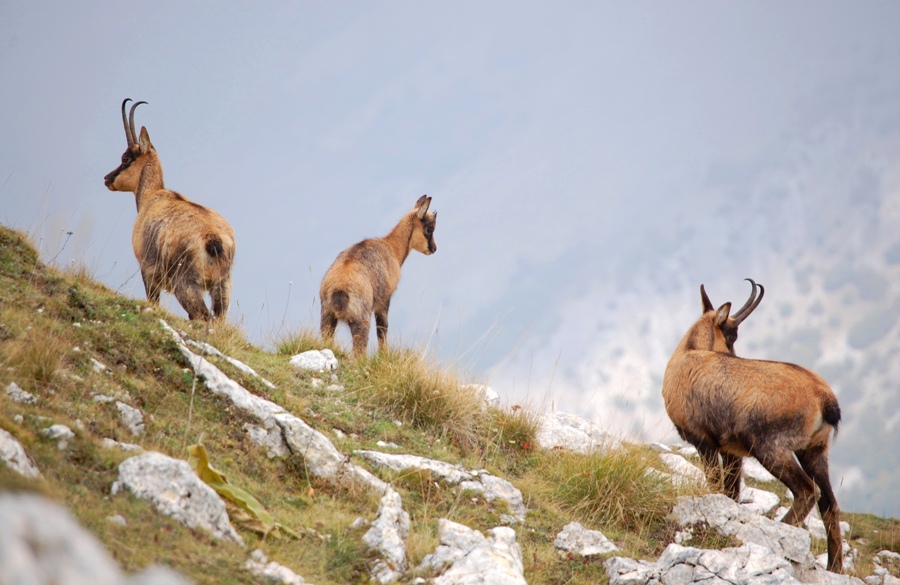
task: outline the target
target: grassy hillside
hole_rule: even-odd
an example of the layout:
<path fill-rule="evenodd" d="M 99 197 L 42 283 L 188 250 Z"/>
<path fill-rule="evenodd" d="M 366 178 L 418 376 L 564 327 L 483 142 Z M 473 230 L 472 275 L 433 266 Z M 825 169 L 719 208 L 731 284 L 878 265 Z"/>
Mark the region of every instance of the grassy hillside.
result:
<path fill-rule="evenodd" d="M 534 441 L 538 416 L 526 408 L 487 409 L 451 368 L 430 362 L 413 349 L 402 348 L 355 362 L 338 347 L 332 348 L 341 360 L 336 379 L 297 371 L 287 363 L 291 354 L 322 346 L 316 335 L 301 331 L 278 341 L 275 353 L 250 345 L 237 327 L 218 323 L 211 332 L 202 324 L 186 322 L 145 303 L 117 295 L 79 269 L 60 271 L 43 264 L 25 235 L 0 227 L 0 389 L 13 382 L 39 398 L 36 406 L 15 403 L 0 390 L 0 427 L 17 437 L 44 476 L 28 481 L 0 464 L 0 490 L 31 490 L 63 503 L 101 541 L 128 572 L 155 562 L 168 564 L 200 584 L 255 583 L 242 565 L 255 547 L 315 584 L 368 582 L 369 552 L 360 539 L 365 529 L 351 526 L 358 517 L 373 519 L 378 506 L 378 495 L 311 477 L 298 457 L 268 458 L 265 449 L 251 442 L 242 425 L 257 422 L 206 390 L 160 324 L 159 318 L 249 365 L 275 385 L 273 389 L 222 360 L 210 360 L 250 391 L 277 403 L 330 438 L 344 454 L 359 449 L 381 450 L 378 440 L 397 444 L 396 450 L 488 470 L 513 482 L 524 494 L 528 519 L 515 527 L 530 583 L 605 583 L 601 561 L 560 557 L 552 545 L 556 534 L 571 520 L 602 531 L 629 556 L 654 560 L 671 540 L 674 529 L 665 518 L 678 493 L 657 476 L 645 474 L 647 467 L 664 468 L 651 450 L 637 445 L 589 456 L 538 450 Z M 130 455 L 101 445 L 106 437 L 187 460 L 187 446 L 203 441 L 214 465 L 236 485 L 255 495 L 279 522 L 300 534 L 299 539 L 263 537 L 239 525 L 246 549 L 191 531 L 126 493 L 110 494 L 119 463 Z M 372 470 L 397 488 L 413 521 L 407 554 L 412 568 L 437 546 L 437 520 L 444 517 L 483 531 L 496 526 L 505 510 L 472 493 L 456 490 L 422 472 L 395 474 Z M 861 551 L 860 575 L 869 574 L 871 554 L 883 549 L 900 550 L 900 522 L 850 514 L 852 545 Z M 144 412 L 145 432 L 137 437 L 121 422 L 115 403 L 95 401 L 94 394 L 109 395 Z M 69 426 L 77 435 L 63 450 L 39 432 L 56 422 Z M 116 514 L 126 518 L 125 526 L 107 520 Z"/>

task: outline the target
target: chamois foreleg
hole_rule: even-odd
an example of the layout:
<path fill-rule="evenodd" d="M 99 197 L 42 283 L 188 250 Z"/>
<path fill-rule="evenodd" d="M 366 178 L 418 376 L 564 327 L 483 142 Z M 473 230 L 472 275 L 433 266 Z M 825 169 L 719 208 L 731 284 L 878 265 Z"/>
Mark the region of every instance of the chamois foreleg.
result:
<path fill-rule="evenodd" d="M 686 434 L 683 430 L 678 429 L 680 435 L 697 449 L 703 463 L 706 476 L 709 487 L 713 490 L 720 490 L 722 487 L 722 481 L 718 447 L 713 443 L 692 435 Z"/>
<path fill-rule="evenodd" d="M 369 336 L 370 326 L 370 319 L 367 317 L 356 320 L 352 320 L 348 322 L 352 337 L 354 356 L 359 357 L 365 355 Z"/>
<path fill-rule="evenodd" d="M 816 486 L 814 482 L 798 463 L 792 451 L 783 448 L 763 447 L 758 445 L 752 453 L 767 470 L 790 489 L 794 497 L 794 502 L 787 514 L 782 518 L 783 522 L 797 526 L 801 525 L 809 513 L 816 501 Z"/>
<path fill-rule="evenodd" d="M 828 570 L 837 573 L 842 573 L 842 539 L 840 527 L 840 511 L 830 483 L 829 468 L 827 457 L 827 446 L 821 446 L 799 451 L 796 454 L 800 464 L 806 472 L 812 478 L 819 490 L 818 508 L 826 529 L 828 557 Z"/>
<path fill-rule="evenodd" d="M 721 453 L 724 473 L 723 486 L 725 494 L 738 503 L 740 500 L 741 479 L 743 458 L 738 456 L 723 452 Z"/>
<path fill-rule="evenodd" d="M 338 324 L 338 319 L 334 313 L 326 308 L 324 306 L 321 311 L 320 330 L 321 337 L 326 344 L 332 344 L 334 337 L 336 328 Z"/>

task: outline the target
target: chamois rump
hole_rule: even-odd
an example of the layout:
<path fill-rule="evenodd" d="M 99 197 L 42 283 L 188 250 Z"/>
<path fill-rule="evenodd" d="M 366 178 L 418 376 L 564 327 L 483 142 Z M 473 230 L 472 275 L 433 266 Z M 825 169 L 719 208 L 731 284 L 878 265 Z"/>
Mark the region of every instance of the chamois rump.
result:
<path fill-rule="evenodd" d="M 235 253 L 235 239 L 233 229 L 223 217 L 213 210 L 192 201 L 180 194 L 164 188 L 162 164 L 144 126 L 136 136 L 133 111 L 144 101 L 134 103 L 126 117 L 126 106 L 130 99 L 122 101 L 122 116 L 127 142 L 127 147 L 117 168 L 105 176 L 104 182 L 110 191 L 134 192 L 137 211 L 132 237 L 133 250 L 139 265 L 147 297 L 154 304 L 158 304 L 161 290 L 172 292 L 191 319 L 210 320 L 210 313 L 203 297 L 204 290 L 210 293 L 215 318 L 224 318 L 229 305 L 231 290 L 231 270 Z"/>
<path fill-rule="evenodd" d="M 382 238 L 366 239 L 341 252 L 325 274 L 320 288 L 321 322 L 320 330 L 323 339 L 328 343 L 333 340 L 336 327 L 339 321 L 346 321 L 352 334 L 354 356 L 365 355 L 369 337 L 371 313 L 375 314 L 379 351 L 385 348 L 388 326 L 388 314 L 391 298 L 399 283 L 401 267 L 412 249 L 427 255 L 435 253 L 437 248 L 434 238 L 437 212 L 428 212 L 432 197 L 424 195 L 417 200 L 413 209 L 404 215 L 388 235 Z"/>
<path fill-rule="evenodd" d="M 708 481 L 713 489 L 722 489 L 732 499 L 739 501 L 743 457 L 754 456 L 770 472 L 790 489 L 794 496 L 793 506 L 782 520 L 790 525 L 801 525 L 816 501 L 826 528 L 829 571 L 840 573 L 842 569 L 842 543 L 839 522 L 840 511 L 829 479 L 828 454 L 832 435 L 837 433 L 841 415 L 835 394 L 821 377 L 804 368 L 790 363 L 736 357 L 734 350 L 739 325 L 758 306 L 764 295 L 764 288 L 748 278 L 753 288 L 750 298 L 734 315 L 730 315 L 731 303 L 725 303 L 715 310 L 701 284 L 702 315 L 679 342 L 665 370 L 662 392 L 666 410 L 681 437 L 696 447 L 703 461 Z"/>

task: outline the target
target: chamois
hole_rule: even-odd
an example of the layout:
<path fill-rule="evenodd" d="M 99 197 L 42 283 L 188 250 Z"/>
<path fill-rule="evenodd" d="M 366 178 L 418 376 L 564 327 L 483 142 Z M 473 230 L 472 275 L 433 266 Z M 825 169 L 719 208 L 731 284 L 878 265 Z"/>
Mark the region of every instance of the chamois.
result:
<path fill-rule="evenodd" d="M 204 291 L 210 291 L 215 319 L 224 318 L 229 305 L 231 289 L 231 270 L 235 253 L 234 232 L 229 223 L 218 213 L 164 187 L 162 165 L 145 127 L 141 128 L 140 137 L 135 134 L 134 111 L 143 101 L 134 103 L 126 117 L 126 106 L 130 99 L 122 101 L 122 116 L 127 142 L 127 147 L 117 168 L 105 176 L 104 182 L 110 191 L 134 192 L 137 211 L 132 237 L 133 249 L 139 265 L 147 297 L 154 304 L 158 304 L 161 290 L 172 292 L 191 319 L 210 320 L 210 314 L 203 297 Z"/>
<path fill-rule="evenodd" d="M 353 338 L 353 351 L 356 356 L 365 355 L 370 329 L 370 315 L 375 313 L 379 350 L 384 349 L 388 328 L 388 314 L 391 298 L 399 283 L 401 267 L 411 250 L 415 250 L 427 255 L 435 253 L 437 248 L 434 238 L 437 213 L 428 211 L 432 197 L 424 195 L 417 200 L 413 210 L 404 215 L 388 235 L 382 238 L 366 239 L 341 252 L 325 274 L 320 289 L 321 317 L 321 335 L 326 342 L 332 341 L 338 321 L 347 321 Z"/>
<path fill-rule="evenodd" d="M 715 310 L 701 284 L 702 315 L 679 342 L 665 370 L 662 392 L 666 410 L 681 437 L 696 447 L 703 461 L 708 481 L 713 489 L 723 489 L 733 500 L 739 500 L 743 456 L 753 456 L 795 495 L 792 507 L 782 520 L 790 525 L 801 525 L 816 501 L 827 531 L 828 570 L 838 573 L 842 571 L 842 543 L 839 522 L 840 512 L 829 479 L 828 453 L 832 434 L 836 434 L 841 416 L 836 396 L 824 380 L 809 370 L 791 363 L 739 358 L 733 352 L 739 325 L 758 306 L 764 295 L 764 288 L 748 278 L 753 288 L 750 298 L 734 315 L 729 315 L 732 303 L 726 303 Z M 719 454 L 724 468 L 724 482 L 721 478 Z"/>

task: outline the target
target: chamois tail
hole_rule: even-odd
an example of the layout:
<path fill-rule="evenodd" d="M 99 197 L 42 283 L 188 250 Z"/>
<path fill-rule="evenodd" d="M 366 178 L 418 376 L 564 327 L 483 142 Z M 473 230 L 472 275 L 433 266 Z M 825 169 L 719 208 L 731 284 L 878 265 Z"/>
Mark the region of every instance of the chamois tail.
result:
<path fill-rule="evenodd" d="M 330 301 L 331 309 L 336 313 L 342 313 L 347 310 L 349 303 L 349 296 L 347 292 L 339 289 L 332 292 Z"/>
<path fill-rule="evenodd" d="M 841 413 L 839 405 L 835 397 L 831 396 L 826 401 L 823 407 L 823 413 L 822 411 L 823 420 L 829 424 L 834 428 L 834 435 L 836 438 L 837 435 L 839 424 L 841 420 Z"/>

